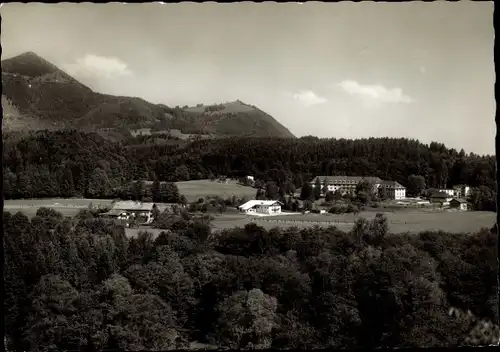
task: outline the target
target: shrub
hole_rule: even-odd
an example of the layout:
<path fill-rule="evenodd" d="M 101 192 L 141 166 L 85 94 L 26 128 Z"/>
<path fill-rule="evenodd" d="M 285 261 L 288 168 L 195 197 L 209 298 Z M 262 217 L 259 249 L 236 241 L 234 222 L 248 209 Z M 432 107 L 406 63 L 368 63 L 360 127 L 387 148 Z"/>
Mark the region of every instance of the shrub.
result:
<path fill-rule="evenodd" d="M 334 214 L 342 214 L 347 212 L 347 207 L 342 205 L 335 205 L 331 207 L 328 212 Z"/>

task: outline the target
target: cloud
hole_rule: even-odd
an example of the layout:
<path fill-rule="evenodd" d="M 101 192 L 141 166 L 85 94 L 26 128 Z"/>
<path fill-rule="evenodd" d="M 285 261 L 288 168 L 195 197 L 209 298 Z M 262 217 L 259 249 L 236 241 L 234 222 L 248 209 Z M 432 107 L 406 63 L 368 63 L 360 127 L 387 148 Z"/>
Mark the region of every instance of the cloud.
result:
<path fill-rule="evenodd" d="M 414 99 L 404 94 L 401 88 L 387 88 L 381 85 L 364 85 L 352 80 L 345 80 L 338 84 L 338 86 L 350 95 L 360 97 L 362 100 L 365 107 L 371 107 L 380 106 L 381 104 L 396 103 L 411 103 L 415 101 Z"/>
<path fill-rule="evenodd" d="M 323 97 L 318 96 L 312 91 L 308 90 L 304 90 L 300 92 L 293 95 L 293 99 L 297 101 L 303 105 L 307 107 L 315 105 L 322 104 L 327 102 L 327 99 Z"/>
<path fill-rule="evenodd" d="M 128 65 L 120 59 L 113 57 L 106 57 L 90 54 L 86 54 L 85 56 L 76 60 L 76 63 L 62 65 L 64 70 L 65 69 L 68 74 L 76 76 L 95 76 L 107 78 L 107 79 L 116 77 L 132 75 L 132 71 L 128 69 Z"/>

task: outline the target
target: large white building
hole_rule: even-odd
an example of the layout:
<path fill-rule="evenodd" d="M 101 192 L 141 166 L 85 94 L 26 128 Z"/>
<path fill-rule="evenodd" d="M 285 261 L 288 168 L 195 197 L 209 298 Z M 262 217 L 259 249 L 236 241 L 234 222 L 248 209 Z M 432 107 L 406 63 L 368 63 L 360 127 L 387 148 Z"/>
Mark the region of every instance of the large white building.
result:
<path fill-rule="evenodd" d="M 281 213 L 281 208 L 283 204 L 281 202 L 273 200 L 251 200 L 238 207 L 240 211 L 251 214 L 253 213 L 258 214 L 264 214 L 268 215 Z"/>
<path fill-rule="evenodd" d="M 402 199 L 406 198 L 406 188 L 397 182 L 395 181 L 384 181 L 377 177 L 340 176 L 316 176 L 310 183 L 313 188 L 315 187 L 318 179 L 319 179 L 322 189 L 326 186 L 329 192 L 334 192 L 339 191 L 343 194 L 347 193 L 352 195 L 355 193 L 356 187 L 361 181 L 367 181 L 372 184 L 374 188 L 373 191 L 377 192 L 379 188 L 384 188 L 388 197 L 394 199 Z"/>
<path fill-rule="evenodd" d="M 383 187 L 388 198 L 394 199 L 397 200 L 405 199 L 406 197 L 406 188 L 397 182 L 395 181 L 382 181 L 382 182 L 379 187 Z"/>
<path fill-rule="evenodd" d="M 382 181 L 379 177 L 369 177 L 347 176 L 316 176 L 309 184 L 314 188 L 318 178 L 323 189 L 326 185 L 329 192 L 334 192 L 339 191 L 343 194 L 349 193 L 350 194 L 355 194 L 356 186 L 362 181 L 368 181 L 374 185 L 374 191 L 379 187 Z"/>

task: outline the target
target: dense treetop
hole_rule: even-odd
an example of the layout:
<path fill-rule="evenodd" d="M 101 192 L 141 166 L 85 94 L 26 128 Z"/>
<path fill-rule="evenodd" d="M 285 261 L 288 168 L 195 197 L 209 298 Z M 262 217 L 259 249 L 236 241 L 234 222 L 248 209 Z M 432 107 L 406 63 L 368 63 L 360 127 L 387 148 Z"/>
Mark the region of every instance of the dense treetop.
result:
<path fill-rule="evenodd" d="M 209 219 L 195 218 L 188 213 L 165 215 L 177 218 L 156 238 L 145 232 L 134 238 L 127 238 L 123 227 L 95 218 L 95 211 L 83 211 L 76 219 L 65 219 L 57 212 L 41 209 L 31 221 L 20 213 L 3 215 L 5 239 L 5 297 L 6 331 L 9 350 L 99 349 L 162 350 L 183 347 L 194 341 L 232 348 L 323 348 L 328 347 L 347 348 L 457 346 L 465 343 L 482 344 L 491 343 L 498 334 L 498 327 L 481 321 L 498 321 L 496 234 L 486 229 L 470 235 L 428 232 L 417 235 L 387 233 L 387 220 L 379 214 L 372 222 L 360 219 L 349 233 L 334 228 L 278 229 L 266 230 L 254 224 L 211 234 Z M 468 314 L 449 315 L 451 307 L 457 307 L 459 312 L 471 312 L 480 319 L 473 320 Z"/>

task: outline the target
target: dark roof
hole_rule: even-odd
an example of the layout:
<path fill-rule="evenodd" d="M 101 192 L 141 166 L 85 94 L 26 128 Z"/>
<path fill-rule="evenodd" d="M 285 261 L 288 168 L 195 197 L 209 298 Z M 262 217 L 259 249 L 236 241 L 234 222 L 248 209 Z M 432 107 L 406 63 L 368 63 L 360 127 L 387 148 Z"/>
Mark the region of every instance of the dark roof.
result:
<path fill-rule="evenodd" d="M 104 213 L 98 214 L 101 216 L 118 216 L 122 214 L 127 212 L 124 210 L 116 209 L 112 209 L 109 211 Z"/>
<path fill-rule="evenodd" d="M 434 193 L 429 197 L 434 198 L 448 198 L 451 196 L 445 192 L 436 192 Z"/>
<path fill-rule="evenodd" d="M 460 198 L 455 198 L 450 201 L 454 202 L 452 201 L 462 203 L 466 203 L 468 202 L 464 199 Z"/>

